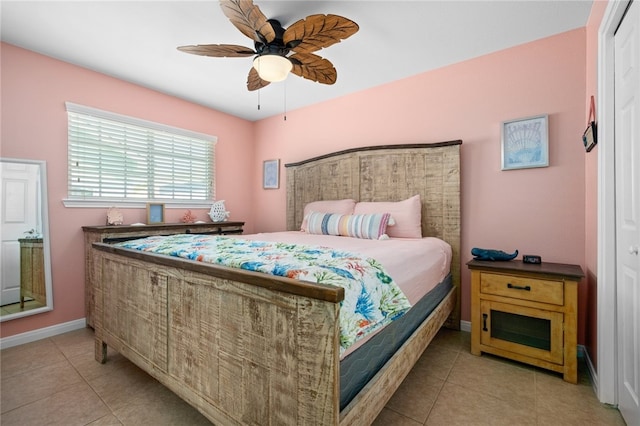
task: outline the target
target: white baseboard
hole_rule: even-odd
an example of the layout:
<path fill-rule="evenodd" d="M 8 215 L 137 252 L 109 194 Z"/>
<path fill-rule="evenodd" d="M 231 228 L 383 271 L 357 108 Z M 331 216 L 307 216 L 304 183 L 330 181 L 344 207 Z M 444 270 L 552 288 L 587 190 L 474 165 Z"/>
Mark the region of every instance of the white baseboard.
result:
<path fill-rule="evenodd" d="M 471 322 L 469 321 L 460 320 L 460 327 L 461 331 L 470 332 L 471 332 Z"/>
<path fill-rule="evenodd" d="M 4 349 L 32 342 L 57 335 L 76 330 L 86 327 L 86 321 L 85 317 L 80 319 L 35 330 L 7 337 L 0 339 L 0 349 Z"/>
<path fill-rule="evenodd" d="M 594 388 L 595 395 L 598 395 L 598 377 L 597 372 L 589 355 L 589 354 L 584 345 L 578 345 L 578 355 L 584 357 L 587 365 L 588 371 L 591 379 L 593 390 Z"/>

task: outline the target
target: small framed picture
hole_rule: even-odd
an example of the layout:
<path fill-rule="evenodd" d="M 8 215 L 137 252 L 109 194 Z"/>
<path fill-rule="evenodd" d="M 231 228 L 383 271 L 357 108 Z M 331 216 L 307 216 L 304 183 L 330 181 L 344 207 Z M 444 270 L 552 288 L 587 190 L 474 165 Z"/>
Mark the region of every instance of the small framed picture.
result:
<path fill-rule="evenodd" d="M 263 162 L 263 189 L 279 189 L 279 177 L 280 159 L 275 159 L 273 160 L 267 160 Z"/>
<path fill-rule="evenodd" d="M 528 168 L 547 167 L 549 163 L 548 130 L 548 115 L 541 115 L 530 117 L 502 122 L 502 170 L 507 170 Z"/>
<path fill-rule="evenodd" d="M 164 223 L 165 219 L 165 203 L 147 203 L 147 224 L 151 224 Z"/>

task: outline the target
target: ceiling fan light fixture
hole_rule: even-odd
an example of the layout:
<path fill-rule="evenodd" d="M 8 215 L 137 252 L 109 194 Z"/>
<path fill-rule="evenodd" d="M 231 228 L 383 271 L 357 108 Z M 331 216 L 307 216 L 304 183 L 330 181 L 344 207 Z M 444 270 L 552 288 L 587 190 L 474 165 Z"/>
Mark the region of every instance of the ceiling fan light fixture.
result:
<path fill-rule="evenodd" d="M 270 82 L 277 82 L 282 81 L 286 78 L 293 67 L 293 65 L 289 59 L 280 55 L 274 54 L 264 54 L 256 57 L 253 62 L 253 66 L 256 70 L 261 79 Z"/>

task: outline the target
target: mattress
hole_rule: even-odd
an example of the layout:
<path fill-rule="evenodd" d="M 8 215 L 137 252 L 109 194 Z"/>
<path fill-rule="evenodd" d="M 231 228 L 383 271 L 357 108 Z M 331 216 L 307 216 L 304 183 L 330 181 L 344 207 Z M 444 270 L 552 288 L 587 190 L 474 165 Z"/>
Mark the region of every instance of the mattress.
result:
<path fill-rule="evenodd" d="M 420 300 L 405 314 L 368 339 L 365 344 L 361 345 L 343 358 L 340 363 L 340 410 L 344 409 L 349 403 L 405 342 L 418 327 L 431 313 L 446 296 L 453 287 L 451 275 L 449 275 Z"/>

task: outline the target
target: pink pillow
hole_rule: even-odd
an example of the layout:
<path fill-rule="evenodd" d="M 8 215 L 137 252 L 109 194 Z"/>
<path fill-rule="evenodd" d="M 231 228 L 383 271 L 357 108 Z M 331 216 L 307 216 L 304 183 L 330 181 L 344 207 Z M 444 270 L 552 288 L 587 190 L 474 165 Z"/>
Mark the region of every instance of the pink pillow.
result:
<path fill-rule="evenodd" d="M 311 212 L 328 213 L 346 214 L 350 215 L 353 214 L 356 201 L 352 199 L 343 199 L 341 200 L 324 200 L 311 202 L 305 205 L 303 213 L 303 221 L 301 227 L 301 231 L 307 231 L 307 217 Z"/>
<path fill-rule="evenodd" d="M 422 238 L 421 219 L 421 202 L 419 194 L 403 201 L 395 202 L 361 202 L 357 203 L 354 210 L 354 214 L 389 213 L 395 222 L 394 226 L 388 226 L 386 232 L 389 237 L 402 238 Z"/>

